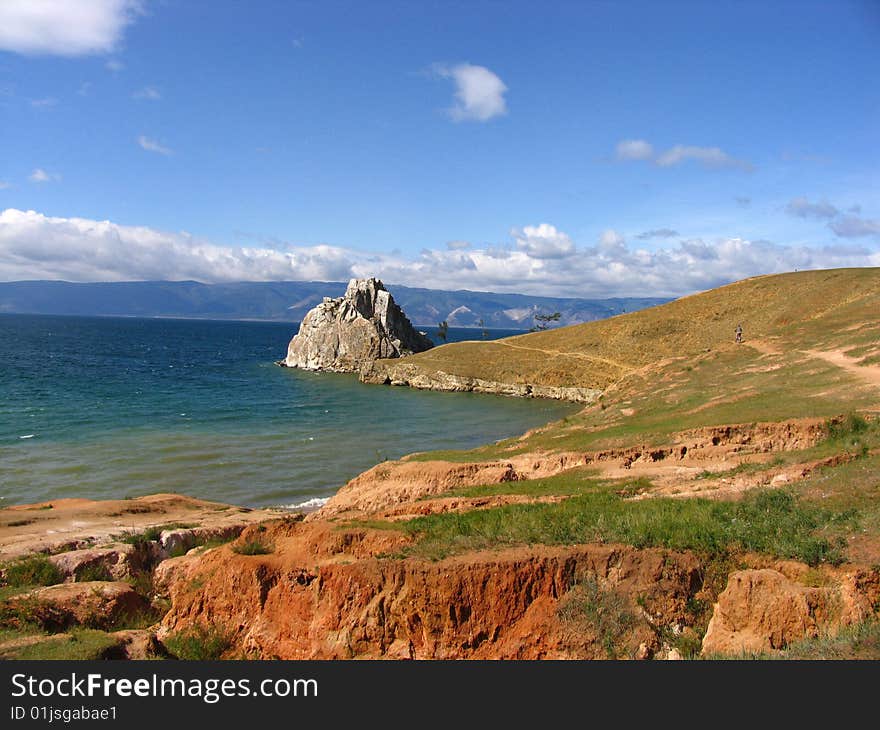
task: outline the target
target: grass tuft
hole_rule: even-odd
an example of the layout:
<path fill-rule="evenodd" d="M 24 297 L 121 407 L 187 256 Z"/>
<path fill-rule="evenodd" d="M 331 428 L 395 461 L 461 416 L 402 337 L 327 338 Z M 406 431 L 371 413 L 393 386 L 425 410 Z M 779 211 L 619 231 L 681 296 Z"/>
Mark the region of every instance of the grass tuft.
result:
<path fill-rule="evenodd" d="M 112 581 L 113 578 L 109 570 L 106 566 L 98 564 L 84 566 L 76 575 L 76 582 L 103 581 Z"/>
<path fill-rule="evenodd" d="M 627 634 L 636 626 L 637 618 L 624 597 L 612 590 L 601 587 L 595 577 L 590 576 L 576 582 L 560 602 L 558 613 L 561 622 L 581 633 L 584 628 L 592 631 L 603 648 L 608 659 L 615 659 L 620 657 L 622 645 Z"/>
<path fill-rule="evenodd" d="M 263 541 L 259 539 L 250 539 L 242 543 L 236 544 L 232 546 L 232 551 L 238 554 L 250 556 L 270 554 L 273 552 L 273 548 Z"/>
<path fill-rule="evenodd" d="M 14 587 L 35 585 L 40 586 L 54 585 L 63 582 L 64 575 L 46 556 L 40 554 L 19 560 L 10 564 L 6 568 L 6 584 Z"/>
<path fill-rule="evenodd" d="M 229 634 L 215 627 L 209 627 L 200 625 L 195 628 L 175 633 L 165 639 L 164 646 L 176 659 L 203 661 L 218 660 L 231 647 L 232 641 Z"/>

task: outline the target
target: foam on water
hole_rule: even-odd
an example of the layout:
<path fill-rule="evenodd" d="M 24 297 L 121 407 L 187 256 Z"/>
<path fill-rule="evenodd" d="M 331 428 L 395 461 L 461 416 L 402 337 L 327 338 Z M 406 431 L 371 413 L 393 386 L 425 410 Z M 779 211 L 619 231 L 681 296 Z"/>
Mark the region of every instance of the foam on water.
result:
<path fill-rule="evenodd" d="M 295 510 L 307 510 L 320 508 L 329 501 L 329 497 L 325 497 L 323 498 L 311 498 L 304 501 L 287 505 L 280 505 L 281 508 Z"/>

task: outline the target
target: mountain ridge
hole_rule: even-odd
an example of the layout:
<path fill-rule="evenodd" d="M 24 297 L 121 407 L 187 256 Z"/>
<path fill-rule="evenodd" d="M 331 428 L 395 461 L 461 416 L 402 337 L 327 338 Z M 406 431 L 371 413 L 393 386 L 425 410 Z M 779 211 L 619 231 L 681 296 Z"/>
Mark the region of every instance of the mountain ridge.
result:
<path fill-rule="evenodd" d="M 298 322 L 325 297 L 343 296 L 348 282 L 239 282 L 212 284 L 190 281 L 151 281 L 82 283 L 50 280 L 0 282 L 0 313 L 199 318 Z M 432 326 L 445 319 L 453 327 L 477 327 L 483 326 L 492 328 L 529 329 L 535 324 L 534 314 L 560 312 L 559 326 L 595 320 L 669 301 L 660 297 L 566 298 L 458 290 L 436 290 L 389 284 L 389 289 L 412 322 L 419 326 Z"/>

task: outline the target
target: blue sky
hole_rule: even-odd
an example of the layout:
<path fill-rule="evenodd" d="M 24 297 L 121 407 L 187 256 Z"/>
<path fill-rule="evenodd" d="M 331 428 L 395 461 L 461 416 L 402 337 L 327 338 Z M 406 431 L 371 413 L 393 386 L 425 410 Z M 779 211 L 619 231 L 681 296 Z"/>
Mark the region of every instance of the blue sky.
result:
<path fill-rule="evenodd" d="M 187 279 L 339 279 L 375 273 L 388 283 L 577 296 L 683 294 L 754 274 L 803 268 L 880 265 L 880 89 L 880 3 L 874 2 L 310 2 L 195 0 L 5 0 L 0 5 L 0 280 L 51 278 L 74 280 Z"/>

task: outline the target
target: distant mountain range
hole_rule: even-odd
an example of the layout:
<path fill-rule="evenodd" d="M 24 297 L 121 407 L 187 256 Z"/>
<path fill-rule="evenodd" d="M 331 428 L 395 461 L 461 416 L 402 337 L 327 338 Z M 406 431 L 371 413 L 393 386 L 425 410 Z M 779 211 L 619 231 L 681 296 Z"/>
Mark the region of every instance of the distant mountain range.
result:
<path fill-rule="evenodd" d="M 59 281 L 21 281 L 0 283 L 0 313 L 20 313 L 256 320 L 297 322 L 324 297 L 337 297 L 343 294 L 347 284 L 343 282 L 250 282 L 207 284 L 191 281 L 163 281 L 97 283 L 75 283 Z M 534 315 L 560 313 L 559 326 L 595 320 L 664 303 L 670 299 L 649 297 L 599 299 L 559 298 L 466 291 L 449 291 L 413 288 L 388 284 L 387 288 L 415 325 L 432 326 L 445 319 L 451 327 L 479 327 L 481 321 L 486 328 L 528 329 L 535 325 Z"/>

